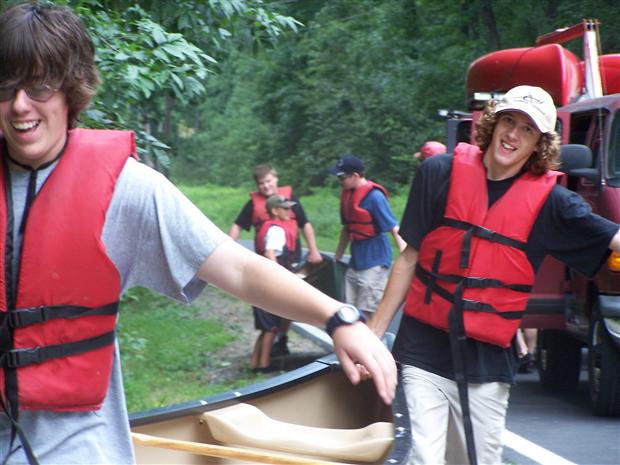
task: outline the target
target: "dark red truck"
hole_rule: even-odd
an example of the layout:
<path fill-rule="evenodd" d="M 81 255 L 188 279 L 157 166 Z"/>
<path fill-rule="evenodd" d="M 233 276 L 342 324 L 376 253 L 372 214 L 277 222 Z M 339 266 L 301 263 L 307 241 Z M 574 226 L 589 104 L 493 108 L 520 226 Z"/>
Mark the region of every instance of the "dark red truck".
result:
<path fill-rule="evenodd" d="M 447 120 L 447 145 L 450 152 L 459 141 L 471 142 L 472 130 L 483 106 L 489 98 L 497 98 L 516 85 L 525 84 L 543 87 L 551 94 L 558 107 L 558 132 L 562 139 L 562 169 L 566 174 L 562 182 L 585 198 L 594 212 L 620 224 L 620 54 L 598 55 L 598 21 L 585 20 L 578 25 L 539 37 L 535 47 L 502 50 L 485 55 L 471 64 L 467 76 L 468 112 L 440 111 Z M 588 377 L 592 409 L 596 415 L 620 415 L 620 256 L 613 254 L 593 279 L 588 279 L 550 257 L 546 258 L 537 275 L 523 327 L 538 328 L 538 368 L 542 385 L 549 391 L 562 391 L 574 389 L 579 381 L 583 353 L 587 352 Z M 559 44 L 578 37 L 583 37 L 584 51 L 582 60 Z"/>

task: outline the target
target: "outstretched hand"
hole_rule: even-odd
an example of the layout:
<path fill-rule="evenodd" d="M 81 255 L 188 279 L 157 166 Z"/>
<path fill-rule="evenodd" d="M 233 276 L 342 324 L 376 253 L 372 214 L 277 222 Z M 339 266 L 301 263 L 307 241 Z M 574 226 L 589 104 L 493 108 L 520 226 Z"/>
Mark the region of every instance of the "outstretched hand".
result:
<path fill-rule="evenodd" d="M 380 339 L 376 337 L 364 323 L 359 322 L 351 325 L 344 325 L 337 328 L 333 334 L 335 352 L 340 362 L 342 369 L 353 384 L 357 384 L 363 379 L 372 378 L 378 393 L 386 404 L 391 404 L 394 397 L 397 381 L 397 371 L 395 362 L 390 352 Z"/>

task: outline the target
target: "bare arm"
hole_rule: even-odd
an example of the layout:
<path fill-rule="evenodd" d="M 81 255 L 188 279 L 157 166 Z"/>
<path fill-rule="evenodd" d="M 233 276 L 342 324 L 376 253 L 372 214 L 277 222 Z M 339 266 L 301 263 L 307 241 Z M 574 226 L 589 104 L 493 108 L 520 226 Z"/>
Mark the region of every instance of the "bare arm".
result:
<path fill-rule="evenodd" d="M 234 240 L 237 240 L 241 232 L 241 227 L 235 223 L 233 223 L 230 228 L 228 235 Z"/>
<path fill-rule="evenodd" d="M 323 259 L 316 244 L 316 242 L 314 230 L 310 222 L 306 222 L 302 229 L 302 233 L 305 239 L 308 249 L 308 255 L 307 260 L 311 263 L 320 263 Z"/>
<path fill-rule="evenodd" d="M 418 251 L 408 245 L 396 260 L 392 268 L 388 282 L 382 299 L 377 309 L 368 325 L 373 332 L 379 337 L 383 336 L 398 309 L 404 300 L 412 281 L 418 257 Z"/>
<path fill-rule="evenodd" d="M 620 228 L 616 234 L 615 234 L 610 243 L 609 246 L 610 249 L 617 253 L 620 253 Z"/>
<path fill-rule="evenodd" d="M 275 254 L 275 250 L 266 250 L 264 254 L 267 259 L 277 262 L 277 258 Z"/>
<path fill-rule="evenodd" d="M 319 291 L 278 264 L 248 250 L 232 240 L 226 240 L 206 260 L 199 269 L 198 277 L 247 302 L 289 319 L 308 323 L 324 327 L 327 321 L 342 304 Z M 343 370 L 354 385 L 360 381 L 360 372 L 354 363 L 360 363 L 370 372 L 379 394 L 386 403 L 392 403 L 396 384 L 396 366 L 391 354 L 383 344 L 369 329 L 365 324 L 359 322 L 352 325 L 344 325 L 337 328 L 333 335 L 334 346 Z"/>
<path fill-rule="evenodd" d="M 342 257 L 349 243 L 348 235 L 346 227 L 342 227 L 340 235 L 339 242 L 334 255 L 334 259 L 337 261 L 341 260 Z"/>
<path fill-rule="evenodd" d="M 391 231 L 391 233 L 398 248 L 401 253 L 404 251 L 407 246 L 407 244 L 402 238 L 399 233 L 399 227 L 397 224 Z"/>

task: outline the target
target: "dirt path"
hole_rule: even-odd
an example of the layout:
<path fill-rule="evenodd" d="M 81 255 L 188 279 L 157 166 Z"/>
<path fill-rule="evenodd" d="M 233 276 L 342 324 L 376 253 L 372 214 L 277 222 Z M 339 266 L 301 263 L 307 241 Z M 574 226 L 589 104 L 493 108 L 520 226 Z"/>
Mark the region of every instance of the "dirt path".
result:
<path fill-rule="evenodd" d="M 249 366 L 249 362 L 253 346 L 258 333 L 254 328 L 254 323 L 251 308 L 248 304 L 233 298 L 218 289 L 208 286 L 194 304 L 205 308 L 204 318 L 213 318 L 219 320 L 227 330 L 238 337 L 224 348 L 212 354 L 208 363 L 208 381 L 216 383 L 226 383 L 252 376 Z M 291 330 L 288 335 L 288 345 L 291 355 L 273 358 L 272 363 L 283 371 L 287 371 L 298 367 L 326 354 L 326 350 L 308 338 L 303 337 Z M 280 373 L 276 371 L 274 375 Z"/>

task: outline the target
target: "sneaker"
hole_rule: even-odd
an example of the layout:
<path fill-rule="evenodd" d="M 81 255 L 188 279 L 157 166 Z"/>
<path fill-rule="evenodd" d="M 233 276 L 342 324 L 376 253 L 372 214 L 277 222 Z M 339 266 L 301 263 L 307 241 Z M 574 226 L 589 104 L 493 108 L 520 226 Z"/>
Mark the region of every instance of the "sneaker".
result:
<path fill-rule="evenodd" d="M 289 355 L 290 351 L 287 345 L 288 339 L 286 335 L 282 335 L 277 337 L 272 347 L 269 355 L 275 357 L 280 356 Z"/>
<path fill-rule="evenodd" d="M 518 373 L 530 373 L 534 371 L 536 364 L 536 362 L 534 357 L 530 352 L 523 357 L 519 361 Z"/>
<path fill-rule="evenodd" d="M 279 369 L 279 368 L 271 364 L 266 367 L 258 368 L 254 368 L 251 370 L 255 373 L 260 374 L 265 374 L 272 373 L 280 370 Z"/>

